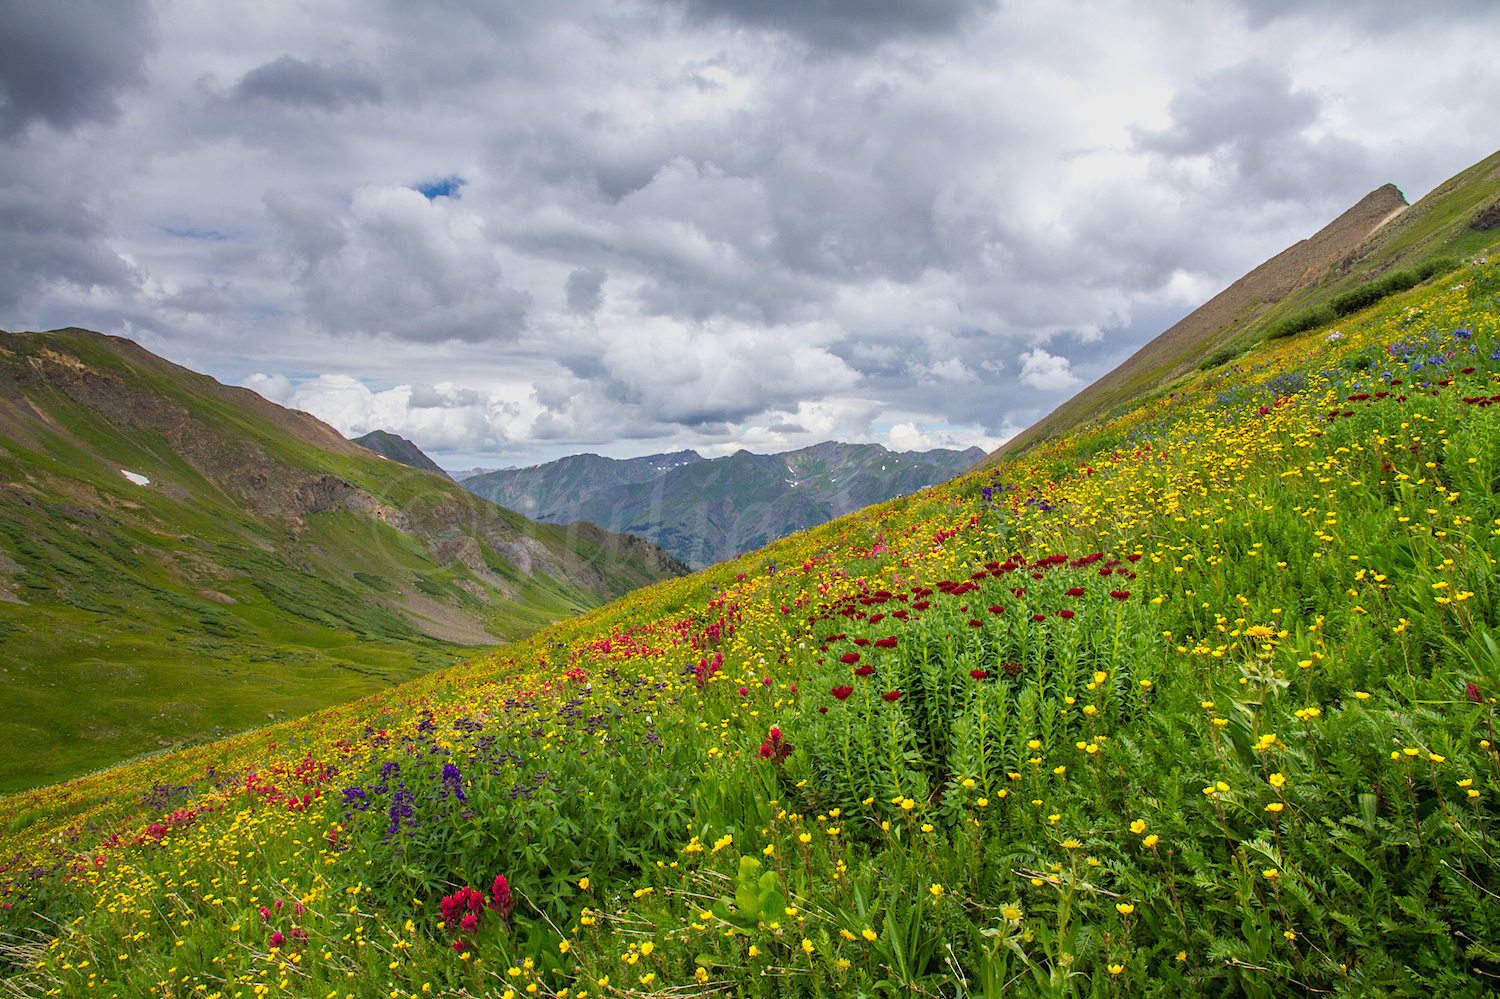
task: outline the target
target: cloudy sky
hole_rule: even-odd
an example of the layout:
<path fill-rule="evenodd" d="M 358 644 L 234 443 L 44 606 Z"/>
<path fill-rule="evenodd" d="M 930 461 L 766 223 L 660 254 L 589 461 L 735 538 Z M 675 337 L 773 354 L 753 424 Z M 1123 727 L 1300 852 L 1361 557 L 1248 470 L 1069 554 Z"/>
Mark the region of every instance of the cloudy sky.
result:
<path fill-rule="evenodd" d="M 0 328 L 19 330 L 80 326 L 130 337 L 170 359 L 320 416 L 351 436 L 381 427 L 411 438 L 448 468 L 528 464 L 584 450 L 624 457 L 692 446 L 705 454 L 783 450 L 833 438 L 904 448 L 997 443 L 1041 416 L 1262 259 L 1318 229 L 1377 185 L 1394 181 L 1412 200 L 1500 146 L 1500 3 L 1451 0 L 1093 0 L 1073 3 L 1008 0 L 267 0 L 5 0 L 0 26 Z"/>

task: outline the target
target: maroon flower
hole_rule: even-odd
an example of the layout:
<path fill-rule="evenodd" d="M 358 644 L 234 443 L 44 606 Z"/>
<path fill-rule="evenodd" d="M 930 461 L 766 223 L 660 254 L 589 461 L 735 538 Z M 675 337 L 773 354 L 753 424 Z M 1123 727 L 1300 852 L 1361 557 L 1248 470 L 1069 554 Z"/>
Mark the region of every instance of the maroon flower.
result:
<path fill-rule="evenodd" d="M 1045 615 L 1041 614 L 1033 614 L 1031 619 L 1035 622 L 1042 622 L 1046 619 Z"/>
<path fill-rule="evenodd" d="M 1065 595 L 1071 597 L 1081 597 L 1085 595 L 1085 590 L 1080 587 L 1075 587 L 1067 590 Z"/>
<path fill-rule="evenodd" d="M 825 706 L 820 706 L 818 710 L 820 714 L 826 714 L 829 709 Z"/>
<path fill-rule="evenodd" d="M 983 622 L 977 619 L 970 619 L 968 624 L 972 627 L 977 628 L 983 628 Z"/>
<path fill-rule="evenodd" d="M 993 614 L 998 614 L 1003 613 L 1004 607 L 998 604 L 992 606 L 988 608 L 989 612 Z"/>
<path fill-rule="evenodd" d="M 893 690 L 882 694 L 882 699 L 888 702 L 894 702 L 900 699 L 903 694 L 899 691 Z"/>
<path fill-rule="evenodd" d="M 868 639 L 864 638 L 856 638 L 852 641 L 858 646 L 864 647 L 870 644 Z"/>
<path fill-rule="evenodd" d="M 973 680 L 985 680 L 989 675 L 987 671 L 979 669 L 970 670 L 969 674 Z"/>
<path fill-rule="evenodd" d="M 843 663 L 851 665 L 858 662 L 861 657 L 859 653 L 855 652 L 844 653 L 840 658 Z"/>
<path fill-rule="evenodd" d="M 273 932 L 270 938 L 270 946 L 273 948 L 279 948 L 283 946 L 286 940 L 280 930 Z"/>
<path fill-rule="evenodd" d="M 875 672 L 874 667 L 867 664 L 859 667 L 854 670 L 854 675 L 857 676 L 863 677 L 871 675 Z"/>
<path fill-rule="evenodd" d="M 1483 697 L 1477 685 L 1473 683 L 1469 683 L 1466 687 L 1466 695 L 1473 702 L 1482 704 L 1484 701 Z"/>
<path fill-rule="evenodd" d="M 1131 595 L 1130 591 L 1122 590 L 1114 590 L 1109 594 L 1115 599 L 1121 601 L 1127 600 Z"/>
<path fill-rule="evenodd" d="M 1063 609 L 1058 612 L 1058 616 L 1064 619 L 1070 619 L 1075 616 L 1075 612 L 1069 609 Z"/>
<path fill-rule="evenodd" d="M 877 640 L 873 643 L 875 647 L 887 649 L 896 647 L 898 643 L 898 639 L 894 636 L 890 636 Z"/>

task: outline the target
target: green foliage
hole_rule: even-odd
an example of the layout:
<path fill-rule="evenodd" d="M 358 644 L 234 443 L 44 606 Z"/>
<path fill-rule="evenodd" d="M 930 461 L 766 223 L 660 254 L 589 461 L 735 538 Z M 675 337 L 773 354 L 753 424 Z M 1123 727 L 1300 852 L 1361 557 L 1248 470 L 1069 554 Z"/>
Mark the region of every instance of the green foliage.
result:
<path fill-rule="evenodd" d="M 1335 316 L 1346 316 L 1359 311 L 1393 294 L 1410 289 L 1431 278 L 1452 272 L 1460 265 L 1456 260 L 1446 257 L 1439 257 L 1430 259 L 1415 267 L 1392 272 L 1380 278 L 1371 280 L 1359 287 L 1332 298 L 1329 305 Z"/>
<path fill-rule="evenodd" d="M 1338 315 L 1331 306 L 1322 305 L 1292 315 L 1278 322 L 1272 324 L 1265 329 L 1264 335 L 1267 340 L 1275 340 L 1294 336 L 1299 333 L 1333 322 Z"/>

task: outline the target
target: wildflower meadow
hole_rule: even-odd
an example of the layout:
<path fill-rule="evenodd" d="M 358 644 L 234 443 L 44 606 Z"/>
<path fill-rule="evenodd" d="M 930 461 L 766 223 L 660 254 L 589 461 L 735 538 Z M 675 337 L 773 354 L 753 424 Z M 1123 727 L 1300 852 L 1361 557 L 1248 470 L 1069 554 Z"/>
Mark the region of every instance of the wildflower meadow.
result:
<path fill-rule="evenodd" d="M 1500 266 L 1475 261 L 1435 282 L 1181 380 L 1120 416 L 944 485 L 877 506 L 688 577 L 656 585 L 477 660 L 307 718 L 0 801 L 0 973 L 14 995 L 376 999 L 439 996 L 1078 996 L 1483 995 L 1500 985 L 1500 757 L 1493 728 L 1500 678 L 1494 565 L 1500 556 Z"/>

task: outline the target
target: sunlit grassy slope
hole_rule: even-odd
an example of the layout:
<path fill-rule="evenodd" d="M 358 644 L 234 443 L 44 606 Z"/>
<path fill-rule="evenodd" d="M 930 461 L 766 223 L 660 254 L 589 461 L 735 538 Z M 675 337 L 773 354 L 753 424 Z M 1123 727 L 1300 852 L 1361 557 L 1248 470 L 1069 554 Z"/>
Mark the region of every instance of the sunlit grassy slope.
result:
<path fill-rule="evenodd" d="M 1500 265 L 1469 263 L 1451 276 L 1189 378 L 1168 395 L 983 472 L 842 519 L 693 576 L 652 586 L 475 661 L 340 708 L 0 802 L 8 985 L 21 995 L 328 996 L 912 995 L 1057 996 L 1487 995 L 1500 972 L 1500 763 L 1492 729 L 1500 678 L 1494 567 L 1499 549 Z"/>

